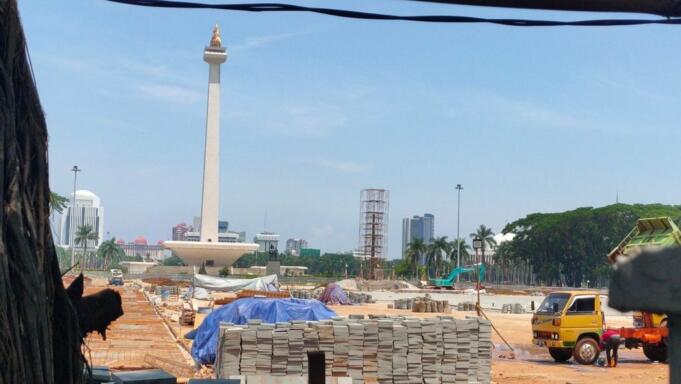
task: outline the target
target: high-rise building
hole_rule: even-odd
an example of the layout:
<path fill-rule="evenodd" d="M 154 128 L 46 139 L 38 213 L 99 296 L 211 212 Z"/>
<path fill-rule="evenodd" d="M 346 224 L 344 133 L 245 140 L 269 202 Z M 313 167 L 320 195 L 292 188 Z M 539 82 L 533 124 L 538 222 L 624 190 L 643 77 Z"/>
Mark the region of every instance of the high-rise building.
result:
<path fill-rule="evenodd" d="M 195 216 L 193 220 L 194 225 L 198 225 L 199 229 L 193 226 L 187 226 L 186 223 L 181 223 L 174 227 L 173 228 L 173 236 L 172 240 L 177 241 L 187 241 L 200 242 L 200 229 L 201 217 Z M 218 243 L 244 243 L 246 240 L 246 232 L 242 231 L 241 232 L 229 231 L 229 222 L 221 219 L 218 223 Z"/>
<path fill-rule="evenodd" d="M 286 245 L 286 252 L 291 254 L 295 256 L 300 256 L 301 254 L 301 249 L 309 247 L 308 246 L 308 244 L 306 240 L 298 238 L 291 238 L 287 240 Z"/>
<path fill-rule="evenodd" d="M 364 259 L 369 261 L 369 278 L 373 279 L 378 278 L 376 270 L 379 259 L 387 259 L 388 255 L 388 224 L 389 202 L 389 191 L 384 189 L 363 189 L 360 194 L 360 208 L 359 239 L 358 252 Z"/>
<path fill-rule="evenodd" d="M 189 228 L 186 223 L 183 222 L 178 224 L 172 228 L 172 240 L 175 241 L 185 241 L 186 234 L 189 230 Z"/>
<path fill-rule="evenodd" d="M 68 247 L 72 247 L 75 238 L 74 234 L 78 232 L 78 228 L 88 224 L 97 235 L 97 239 L 93 240 L 87 240 L 87 248 L 97 248 L 103 240 L 104 234 L 104 224 L 103 220 L 104 210 L 101 204 L 100 198 L 92 192 L 87 190 L 79 190 L 75 192 L 75 207 L 72 206 L 74 203 L 73 193 L 62 215 L 60 228 L 61 230 L 61 246 Z"/>
<path fill-rule="evenodd" d="M 200 233 L 201 231 L 201 216 L 194 216 L 192 223 L 192 225 L 190 231 Z M 218 232 L 228 232 L 229 226 L 229 221 L 218 220 Z"/>
<path fill-rule="evenodd" d="M 402 255 L 404 258 L 409 243 L 410 243 L 416 239 L 420 239 L 427 245 L 431 244 L 434 238 L 434 215 L 427 213 L 422 216 L 415 215 L 411 218 L 404 218 L 402 224 Z M 420 260 L 421 263 L 424 263 L 424 260 Z"/>
<path fill-rule="evenodd" d="M 258 252 L 268 252 L 272 246 L 278 250 L 278 242 L 281 235 L 271 232 L 262 232 L 256 234 L 254 238 L 253 242 L 259 245 Z"/>

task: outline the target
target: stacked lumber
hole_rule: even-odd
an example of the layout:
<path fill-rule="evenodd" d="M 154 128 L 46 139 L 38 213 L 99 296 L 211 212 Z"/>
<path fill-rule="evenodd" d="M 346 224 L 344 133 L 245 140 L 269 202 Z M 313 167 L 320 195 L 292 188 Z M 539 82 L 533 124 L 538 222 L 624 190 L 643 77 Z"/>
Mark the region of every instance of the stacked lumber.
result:
<path fill-rule="evenodd" d="M 243 290 L 237 293 L 237 298 L 250 297 L 256 297 L 277 298 L 290 298 L 292 294 L 288 291 L 271 291 L 249 290 Z"/>

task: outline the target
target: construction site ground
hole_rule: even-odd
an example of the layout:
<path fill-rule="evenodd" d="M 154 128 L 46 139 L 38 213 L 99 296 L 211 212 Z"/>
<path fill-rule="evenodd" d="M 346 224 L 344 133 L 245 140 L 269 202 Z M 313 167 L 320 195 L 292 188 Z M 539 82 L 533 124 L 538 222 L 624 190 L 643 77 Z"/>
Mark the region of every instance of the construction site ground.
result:
<path fill-rule="evenodd" d="M 489 309 L 487 314 L 493 323 L 515 350 L 515 359 L 509 359 L 507 349 L 498 335 L 493 334 L 495 349 L 492 364 L 493 383 L 513 384 L 517 383 L 528 384 L 542 383 L 553 384 L 606 384 L 663 383 L 668 382 L 668 365 L 649 362 L 640 350 L 620 350 L 620 364 L 615 368 L 579 365 L 572 361 L 560 364 L 553 362 L 546 349 L 531 345 L 531 314 L 503 314 Z M 181 327 L 169 319 L 168 312 L 160 308 L 166 319 L 165 323 L 139 289 L 127 283 L 125 288 L 116 288 L 122 295 L 125 314 L 110 327 L 104 342 L 98 334 L 91 334 L 87 339 L 91 364 L 106 365 L 115 370 L 154 367 L 167 368 L 168 362 L 172 362 L 177 373 L 191 372 L 192 363 L 187 353 L 180 348 L 174 335 L 182 335 L 192 327 Z M 347 306 L 331 306 L 339 315 L 362 314 L 390 315 L 396 314 L 420 317 L 434 317 L 442 314 L 436 313 L 416 313 L 406 310 L 399 310 L 388 308 L 389 301 L 380 301 L 376 303 Z M 606 314 L 608 325 L 614 327 L 631 325 L 631 318 L 628 314 Z M 475 312 L 463 312 L 453 311 L 451 315 L 459 318 L 474 316 Z M 85 294 L 91 294 L 102 288 L 88 287 Z M 401 298 L 399 291 L 384 294 Z M 179 340 L 186 345 L 190 346 L 189 340 Z M 493 300 L 488 296 L 485 301 Z"/>
<path fill-rule="evenodd" d="M 170 371 L 174 371 L 176 375 L 185 376 L 192 371 L 192 364 L 190 356 L 185 352 L 181 350 L 171 334 L 148 300 L 140 290 L 129 285 L 124 287 L 113 288 L 121 294 L 124 314 L 112 324 L 107 332 L 106 341 L 97 333 L 90 334 L 86 340 L 87 349 L 85 353 L 92 366 L 107 366 L 114 370 L 128 370 L 160 367 Z M 86 287 L 85 295 L 93 294 L 102 289 L 101 287 Z"/>

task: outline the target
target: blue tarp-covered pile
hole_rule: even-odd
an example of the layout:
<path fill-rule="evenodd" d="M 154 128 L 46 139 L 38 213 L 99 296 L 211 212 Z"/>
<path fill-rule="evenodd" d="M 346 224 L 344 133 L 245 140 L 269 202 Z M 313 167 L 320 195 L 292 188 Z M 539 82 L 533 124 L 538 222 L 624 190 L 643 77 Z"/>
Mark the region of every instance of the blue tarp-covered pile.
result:
<path fill-rule="evenodd" d="M 204 319 L 202 323 L 197 329 L 191 352 L 192 357 L 197 361 L 204 364 L 214 363 L 219 333 L 219 326 L 221 322 L 227 322 L 235 324 L 246 324 L 249 319 L 260 319 L 266 323 L 287 322 L 293 320 L 300 320 L 315 321 L 329 319 L 337 315 L 336 313 L 317 300 L 294 299 L 242 298 L 215 310 Z"/>

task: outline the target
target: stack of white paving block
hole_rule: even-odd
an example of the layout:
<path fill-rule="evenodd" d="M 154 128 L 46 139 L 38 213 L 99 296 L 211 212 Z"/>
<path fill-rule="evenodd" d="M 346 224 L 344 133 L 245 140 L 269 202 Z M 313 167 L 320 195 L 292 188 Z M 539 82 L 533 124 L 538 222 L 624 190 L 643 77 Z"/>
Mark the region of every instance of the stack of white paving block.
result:
<path fill-rule="evenodd" d="M 350 322 L 348 325 L 349 336 L 348 365 L 348 375 L 353 378 L 353 384 L 363 384 L 363 365 L 364 367 L 363 357 L 364 325 L 358 322 Z"/>
<path fill-rule="evenodd" d="M 363 352 L 363 379 L 366 384 L 378 384 L 378 323 L 373 320 L 366 320 L 362 322 L 364 329 Z"/>
<path fill-rule="evenodd" d="M 305 359 L 304 332 L 306 325 L 305 321 L 296 320 L 291 322 L 291 325 L 288 331 L 288 346 L 289 354 L 287 362 L 287 370 L 286 368 L 287 375 L 302 375 L 305 371 L 303 369 L 303 363 Z"/>
<path fill-rule="evenodd" d="M 289 353 L 288 348 L 288 325 L 277 324 L 275 329 L 272 333 L 272 351 L 271 372 L 273 376 L 286 376 L 287 362 Z"/>
<path fill-rule="evenodd" d="M 378 364 L 378 380 L 379 384 L 393 384 L 393 361 L 392 357 L 393 353 L 393 327 L 394 323 L 391 319 L 378 320 L 378 352 L 377 356 Z"/>
<path fill-rule="evenodd" d="M 332 376 L 341 377 L 347 376 L 348 372 L 349 335 L 347 323 L 339 321 L 334 321 L 333 329 L 334 343 L 334 355 L 332 372 Z"/>
<path fill-rule="evenodd" d="M 259 324 L 257 330 L 257 347 L 256 370 L 257 374 L 270 374 L 271 372 L 272 354 L 273 350 L 272 348 L 274 324 Z"/>
<path fill-rule="evenodd" d="M 393 329 L 393 384 L 409 384 L 408 370 L 407 368 L 408 346 L 408 337 L 407 328 L 401 324 L 394 324 Z"/>
<path fill-rule="evenodd" d="M 403 322 L 407 330 L 408 347 L 407 364 L 408 380 L 410 384 L 420 384 L 423 382 L 422 369 L 422 363 L 423 341 L 421 323 L 418 319 L 411 319 Z"/>
<path fill-rule="evenodd" d="M 334 343 L 333 326 L 331 322 L 322 322 L 316 325 L 319 339 L 319 351 L 324 352 L 325 354 L 325 376 L 332 376 L 332 371 L 334 359 Z"/>
<path fill-rule="evenodd" d="M 491 383 L 491 365 L 492 353 L 491 330 L 492 332 L 491 322 L 485 319 L 479 319 L 478 338 L 479 347 L 478 350 L 478 367 L 477 374 L 479 383 Z"/>

